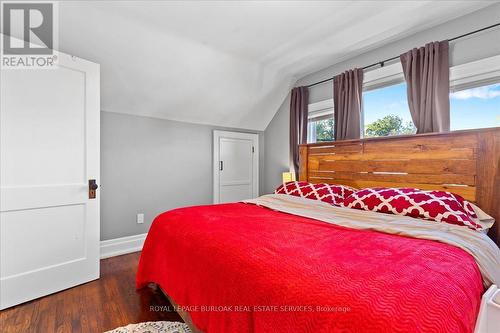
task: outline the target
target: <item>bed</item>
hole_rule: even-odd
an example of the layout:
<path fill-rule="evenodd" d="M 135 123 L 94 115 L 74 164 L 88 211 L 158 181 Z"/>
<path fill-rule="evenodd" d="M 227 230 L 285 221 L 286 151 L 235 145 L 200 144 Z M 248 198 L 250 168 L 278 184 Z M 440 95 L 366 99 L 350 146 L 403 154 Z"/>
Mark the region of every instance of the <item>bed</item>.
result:
<path fill-rule="evenodd" d="M 155 219 L 144 245 L 137 276 L 137 287 L 142 288 L 153 282 L 161 288 L 195 332 L 473 332 L 480 307 L 481 296 L 489 285 L 500 282 L 498 262 L 500 251 L 492 239 L 498 240 L 498 229 L 491 228 L 489 236 L 460 227 L 421 223 L 418 232 L 408 231 L 408 226 L 413 224 L 412 218 L 332 206 L 323 202 L 283 195 L 268 195 L 247 202 L 182 208 L 163 213 Z M 310 182 L 338 183 L 360 188 L 375 186 L 394 187 L 409 186 L 427 189 L 441 189 L 454 192 L 475 203 L 492 216 L 499 220 L 499 186 L 500 129 L 493 129 L 381 139 L 371 139 L 301 146 L 300 179 Z"/>

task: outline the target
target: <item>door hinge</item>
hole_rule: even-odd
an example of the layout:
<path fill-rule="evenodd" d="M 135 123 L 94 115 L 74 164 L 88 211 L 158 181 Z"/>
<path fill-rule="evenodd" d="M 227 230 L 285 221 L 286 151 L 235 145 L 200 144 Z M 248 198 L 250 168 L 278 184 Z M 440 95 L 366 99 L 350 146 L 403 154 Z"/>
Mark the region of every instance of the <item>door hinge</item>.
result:
<path fill-rule="evenodd" d="M 256 152 L 255 151 L 254 146 L 252 146 L 252 153 Z"/>

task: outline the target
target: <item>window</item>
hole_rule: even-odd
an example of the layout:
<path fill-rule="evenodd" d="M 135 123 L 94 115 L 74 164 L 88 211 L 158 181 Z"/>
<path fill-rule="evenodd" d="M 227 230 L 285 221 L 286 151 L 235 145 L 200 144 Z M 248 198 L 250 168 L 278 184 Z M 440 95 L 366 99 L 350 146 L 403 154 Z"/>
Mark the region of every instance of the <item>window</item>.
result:
<path fill-rule="evenodd" d="M 455 66 L 450 69 L 450 129 L 455 130 L 479 128 L 494 127 L 500 126 L 500 55 L 499 55 Z"/>
<path fill-rule="evenodd" d="M 500 126 L 500 83 L 496 83 L 457 91 L 450 94 L 450 130 L 456 130 L 478 128 L 493 127 Z"/>
<path fill-rule="evenodd" d="M 308 120 L 308 143 L 320 142 L 329 141 L 334 141 L 333 130 L 333 113 L 330 118 L 318 120 Z"/>
<path fill-rule="evenodd" d="M 309 104 L 308 124 L 307 135 L 307 142 L 311 143 L 329 141 L 334 141 L 334 134 L 333 106 L 333 98 L 328 100 L 322 101 L 317 103 Z"/>
<path fill-rule="evenodd" d="M 412 121 L 408 105 L 406 91 L 406 85 L 403 74 L 401 63 L 397 62 L 365 73 L 363 85 L 362 135 L 365 137 L 376 137 L 398 135 L 412 134 L 416 133 L 416 129 Z"/>
<path fill-rule="evenodd" d="M 492 127 L 500 127 L 500 55 L 450 67 L 450 129 L 455 130 Z M 412 120 L 407 101 L 406 86 L 402 69 L 401 63 L 397 62 L 376 69 L 365 72 L 363 83 L 363 103 L 361 121 L 361 137 L 376 137 L 396 135 L 415 134 L 416 130 Z M 309 104 L 308 143 L 333 140 L 333 99 Z"/>
<path fill-rule="evenodd" d="M 412 134 L 416 133 L 416 129 L 412 121 L 407 101 L 406 92 L 406 82 L 396 84 L 364 92 L 363 97 L 364 133 L 364 137 L 376 137 L 397 135 Z"/>
<path fill-rule="evenodd" d="M 455 130 L 492 127 L 500 126 L 500 55 L 476 61 L 455 66 L 450 68 L 450 129 Z M 397 62 L 365 73 L 363 85 L 363 113 L 362 118 L 365 137 L 387 136 L 391 135 L 412 134 L 416 133 L 416 129 L 412 121 L 407 102 L 406 85 L 402 71 L 401 63 Z"/>

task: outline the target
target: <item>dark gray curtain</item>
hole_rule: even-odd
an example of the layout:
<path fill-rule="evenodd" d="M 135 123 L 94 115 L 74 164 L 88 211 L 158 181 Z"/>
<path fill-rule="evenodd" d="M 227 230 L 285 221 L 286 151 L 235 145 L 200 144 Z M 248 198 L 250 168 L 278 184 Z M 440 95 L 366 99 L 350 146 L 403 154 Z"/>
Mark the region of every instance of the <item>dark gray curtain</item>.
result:
<path fill-rule="evenodd" d="M 449 131 L 450 127 L 449 77 L 449 48 L 448 41 L 428 43 L 423 47 L 419 48 L 415 48 L 405 53 L 400 55 L 400 57 L 407 86 L 407 97 L 411 115 L 414 123 L 417 129 L 417 133 L 438 132 Z"/>
<path fill-rule="evenodd" d="M 291 90 L 290 111 L 290 169 L 297 174 L 299 170 L 299 144 L 303 144 L 307 143 L 307 135 L 308 103 L 308 87 L 297 87 Z"/>
<path fill-rule="evenodd" d="M 360 129 L 361 107 L 362 96 L 363 70 L 355 68 L 357 69 L 350 70 L 334 77 L 333 97 L 334 101 L 334 134 L 335 140 L 358 139 L 360 138 Z"/>

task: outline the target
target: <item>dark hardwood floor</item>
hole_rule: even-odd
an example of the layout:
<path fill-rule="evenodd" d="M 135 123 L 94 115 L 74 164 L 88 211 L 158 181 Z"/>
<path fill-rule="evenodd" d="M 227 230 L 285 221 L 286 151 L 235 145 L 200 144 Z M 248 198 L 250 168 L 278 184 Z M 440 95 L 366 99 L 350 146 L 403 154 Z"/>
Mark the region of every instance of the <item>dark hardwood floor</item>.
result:
<path fill-rule="evenodd" d="M 85 333 L 102 332 L 132 323 L 161 320 L 176 321 L 182 321 L 178 314 L 172 310 L 170 304 L 160 291 L 149 288 L 135 290 L 135 275 L 140 253 L 133 253 L 126 255 L 101 260 L 101 275 L 100 279 L 7 309 L 0 312 L 0 332 L 5 333 L 16 332 L 39 332 L 43 333 L 60 332 L 80 332 Z M 158 305 L 168 309 L 164 311 L 155 311 L 149 307 Z"/>

